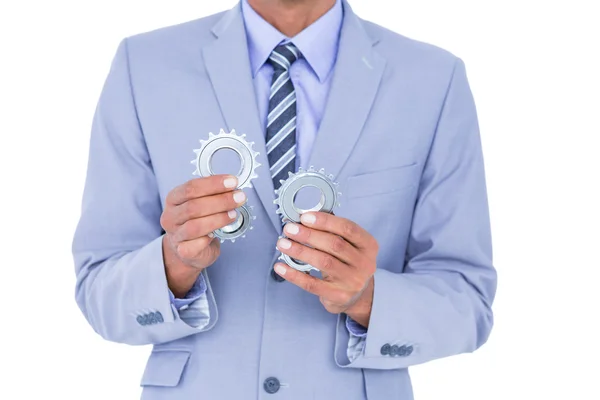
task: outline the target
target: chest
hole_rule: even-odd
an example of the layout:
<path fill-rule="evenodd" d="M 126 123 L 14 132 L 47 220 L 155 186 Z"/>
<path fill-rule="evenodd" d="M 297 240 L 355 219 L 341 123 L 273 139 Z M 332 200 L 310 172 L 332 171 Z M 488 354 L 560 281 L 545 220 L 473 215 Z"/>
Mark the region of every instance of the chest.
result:
<path fill-rule="evenodd" d="M 343 146 L 350 151 L 339 152 L 340 143 L 345 140 L 344 132 L 335 131 L 337 124 L 328 124 L 329 129 L 319 129 L 317 114 L 322 118 L 328 110 L 331 93 L 322 99 L 317 113 L 312 114 L 310 100 L 298 105 L 299 115 L 312 115 L 312 126 L 299 126 L 299 135 L 306 134 L 303 164 L 330 171 L 332 165 L 341 165 L 335 178 L 342 193 L 341 205 L 335 214 L 353 220 L 373 234 L 381 244 L 383 255 L 394 252 L 398 243 L 405 244 L 409 233 L 412 217 L 418 197 L 420 181 L 435 128 L 436 112 L 425 109 L 415 110 L 413 98 L 405 93 L 392 81 L 380 88 L 361 127 L 359 136 L 352 146 Z M 138 102 L 138 113 L 160 192 L 163 200 L 171 189 L 193 178 L 194 167 L 191 163 L 200 140 L 208 137 L 209 132 L 217 133 L 221 129 L 235 128 L 239 133 L 249 133 L 257 148 L 264 147 L 264 132 L 259 125 L 246 127 L 229 127 L 221 109 L 219 98 L 207 76 L 174 71 L 166 81 L 145 86 Z M 253 189 L 248 192 L 249 200 L 256 205 L 258 230 L 273 230 L 269 214 L 276 209 L 261 201 Z M 255 88 L 256 99 L 245 98 L 240 112 L 257 114 L 262 122 L 268 103 L 259 101 L 259 90 Z M 257 171 L 259 179 L 270 180 L 268 166 L 263 166 Z M 315 146 L 321 146 L 318 159 L 310 158 Z M 299 84 L 299 90 L 308 89 Z"/>

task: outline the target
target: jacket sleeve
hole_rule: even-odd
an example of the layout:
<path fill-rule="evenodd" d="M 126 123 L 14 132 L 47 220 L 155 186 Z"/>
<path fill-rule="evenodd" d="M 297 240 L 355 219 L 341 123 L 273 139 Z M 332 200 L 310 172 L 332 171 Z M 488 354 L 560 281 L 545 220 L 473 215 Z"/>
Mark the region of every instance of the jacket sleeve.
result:
<path fill-rule="evenodd" d="M 403 273 L 395 273 L 379 268 L 374 275 L 374 298 L 366 342 L 361 355 L 350 361 L 347 356 L 348 332 L 345 326 L 345 316 L 341 315 L 338 321 L 335 354 L 336 363 L 342 367 L 381 369 L 398 369 L 461 353 L 472 352 L 486 342 L 493 325 L 492 303 L 495 296 L 497 277 L 492 262 L 492 250 L 488 207 L 483 159 L 476 110 L 463 62 L 457 59 L 434 137 L 421 179 L 406 255 L 399 255 L 399 262 L 405 262 Z"/>
<path fill-rule="evenodd" d="M 217 321 L 217 310 L 208 278 L 204 275 L 207 286 L 205 294 L 210 318 L 205 318 L 202 324 L 192 326 L 183 321 L 171 300 L 164 267 L 162 249 L 162 231 L 159 221 L 162 210 L 159 193 L 150 158 L 137 116 L 129 72 L 127 42 L 125 39 L 118 48 L 102 91 L 93 120 L 87 174 L 83 197 L 81 214 L 72 245 L 76 274 L 76 299 L 79 307 L 94 330 L 107 340 L 136 345 L 163 343 L 210 329 Z M 198 300 L 199 305 L 206 304 Z"/>

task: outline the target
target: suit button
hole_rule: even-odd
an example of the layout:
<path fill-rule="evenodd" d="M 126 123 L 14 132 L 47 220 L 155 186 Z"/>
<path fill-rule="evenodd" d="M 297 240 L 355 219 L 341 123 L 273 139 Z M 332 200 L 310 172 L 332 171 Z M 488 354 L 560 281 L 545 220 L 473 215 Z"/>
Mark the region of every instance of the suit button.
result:
<path fill-rule="evenodd" d="M 389 355 L 394 357 L 398 355 L 399 347 L 400 346 L 394 345 L 392 346 L 391 347 Z"/>
<path fill-rule="evenodd" d="M 160 312 L 156 312 L 155 314 L 157 322 L 162 323 L 164 322 L 164 319 L 161 313 Z"/>
<path fill-rule="evenodd" d="M 412 353 L 414 349 L 413 346 L 408 346 L 406 349 L 405 356 L 410 356 Z"/>
<path fill-rule="evenodd" d="M 139 315 L 136 319 L 139 325 L 140 324 L 142 326 L 146 325 L 146 323 L 144 317 L 145 316 Z"/>
<path fill-rule="evenodd" d="M 265 380 L 263 385 L 264 389 L 267 393 L 272 394 L 277 393 L 280 388 L 280 383 L 278 379 L 274 377 L 270 377 Z"/>
<path fill-rule="evenodd" d="M 397 352 L 397 355 L 402 357 L 406 355 L 407 349 L 407 347 L 403 345 L 404 346 L 400 346 Z"/>
<path fill-rule="evenodd" d="M 272 279 L 276 281 L 277 282 L 282 282 L 286 280 L 278 274 L 277 274 L 273 268 L 271 268 L 271 275 Z"/>
<path fill-rule="evenodd" d="M 387 344 L 387 343 L 382 346 L 380 351 L 382 355 L 389 355 L 390 353 L 391 348 L 390 344 Z"/>

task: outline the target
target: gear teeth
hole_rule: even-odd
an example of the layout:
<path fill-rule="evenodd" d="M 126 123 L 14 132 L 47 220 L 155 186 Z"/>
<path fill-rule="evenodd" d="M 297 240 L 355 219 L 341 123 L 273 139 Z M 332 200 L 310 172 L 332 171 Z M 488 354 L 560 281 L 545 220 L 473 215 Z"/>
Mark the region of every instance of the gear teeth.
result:
<path fill-rule="evenodd" d="M 196 170 L 194 175 L 199 176 L 203 176 L 200 171 L 199 159 L 203 149 L 210 143 L 220 137 L 227 137 L 229 140 L 234 139 L 242 144 L 250 153 L 252 157 L 252 166 L 250 176 L 246 181 L 241 183 L 236 189 L 241 190 L 245 188 L 253 188 L 251 181 L 257 178 L 256 169 L 262 165 L 256 161 L 259 153 L 253 149 L 255 142 L 247 142 L 246 139 L 247 135 L 245 134 L 238 135 L 234 129 L 227 133 L 222 127 L 217 135 L 212 132 L 209 132 L 207 140 L 200 139 L 200 148 L 193 150 L 197 157 L 191 163 L 196 165 Z"/>

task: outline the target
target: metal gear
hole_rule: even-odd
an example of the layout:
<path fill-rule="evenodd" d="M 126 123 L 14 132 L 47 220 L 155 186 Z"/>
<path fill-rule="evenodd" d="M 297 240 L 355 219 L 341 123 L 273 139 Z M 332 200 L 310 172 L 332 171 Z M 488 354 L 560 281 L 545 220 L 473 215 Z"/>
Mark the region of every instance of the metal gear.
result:
<path fill-rule="evenodd" d="M 311 270 L 319 271 L 317 268 L 305 263 L 298 260 L 294 259 L 287 255 L 283 253 L 280 253 L 280 256 L 277 258 L 292 268 L 297 270 L 301 272 L 308 272 Z"/>
<path fill-rule="evenodd" d="M 288 172 L 288 179 L 280 181 L 281 185 L 275 192 L 277 196 L 274 202 L 278 206 L 277 213 L 281 215 L 283 222 L 291 222 L 300 223 L 300 217 L 304 212 L 317 211 L 331 213 L 336 206 L 339 207 L 339 197 L 341 197 L 341 193 L 337 191 L 338 183 L 333 180 L 333 175 L 326 175 L 323 168 L 317 171 L 311 166 L 307 171 L 300 167 L 297 173 Z M 321 197 L 320 201 L 315 207 L 306 210 L 297 208 L 294 203 L 297 193 L 303 188 L 308 186 L 315 187 L 321 191 Z"/>
<path fill-rule="evenodd" d="M 257 218 L 252 213 L 252 207 L 244 205 L 236 209 L 238 216 L 235 222 L 220 229 L 215 230 L 213 233 L 220 241 L 222 243 L 229 239 L 233 243 L 239 238 L 245 238 L 246 233 L 251 230 L 253 230 L 252 221 Z"/>
<path fill-rule="evenodd" d="M 234 129 L 229 133 L 221 129 L 217 136 L 210 131 L 208 140 L 200 140 L 201 148 L 193 150 L 197 157 L 190 162 L 195 165 L 194 175 L 204 177 L 214 175 L 211 166 L 213 156 L 218 151 L 224 149 L 228 149 L 236 152 L 241 161 L 241 168 L 237 175 L 238 183 L 237 189 L 252 188 L 251 180 L 258 177 L 255 171 L 261 164 L 257 162 L 257 157 L 259 153 L 253 150 L 254 142 L 246 142 L 245 134 L 237 135 Z"/>
<path fill-rule="evenodd" d="M 280 214 L 284 223 L 289 222 L 299 223 L 301 215 L 306 212 L 315 211 L 331 213 L 336 206 L 340 207 L 339 198 L 342 194 L 337 191 L 338 183 L 333 180 L 333 175 L 327 175 L 324 169 L 316 170 L 312 166 L 306 171 L 301 168 L 295 173 L 288 173 L 288 179 L 280 181 L 281 185 L 279 189 L 275 191 L 277 196 L 273 203 L 278 205 L 277 213 Z M 303 188 L 308 186 L 315 187 L 321 191 L 321 198 L 319 203 L 314 207 L 307 210 L 299 209 L 294 203 L 297 193 Z M 279 259 L 291 267 L 302 272 L 308 272 L 311 270 L 320 271 L 315 267 L 294 259 L 284 253 L 280 253 Z"/>
<path fill-rule="evenodd" d="M 193 175 L 202 177 L 206 177 L 214 175 L 211 166 L 213 156 L 218 151 L 224 149 L 228 149 L 236 152 L 240 159 L 241 163 L 240 170 L 236 176 L 238 180 L 237 191 L 246 188 L 252 188 L 251 180 L 258 177 L 255 171 L 261 164 L 257 162 L 257 157 L 259 153 L 253 150 L 254 142 L 247 142 L 244 134 L 238 136 L 235 131 L 225 132 L 222 128 L 217 136 L 210 131 L 208 140 L 200 140 L 201 147 L 193 150 L 197 157 L 190 162 L 196 166 Z M 257 218 L 252 213 L 252 207 L 244 205 L 236 209 L 238 216 L 237 220 L 231 224 L 224 227 L 213 232 L 216 237 L 220 239 L 221 243 L 227 240 L 234 242 L 239 238 L 243 238 L 248 231 L 253 229 L 251 222 Z"/>

